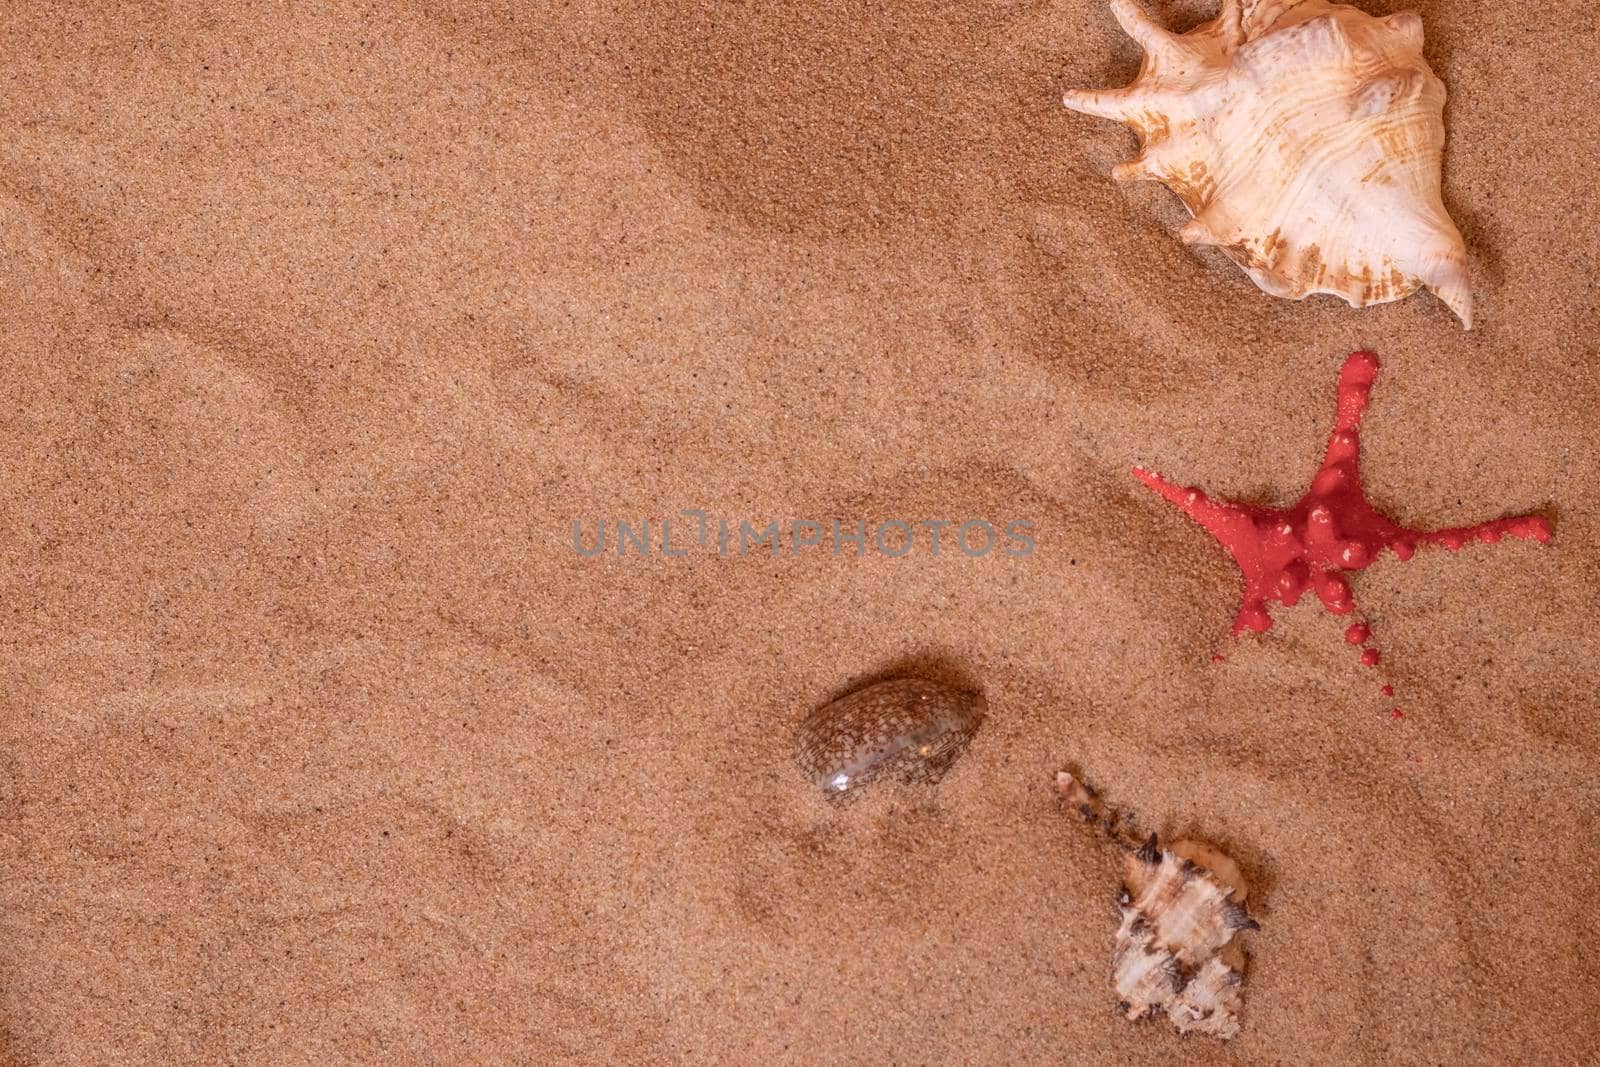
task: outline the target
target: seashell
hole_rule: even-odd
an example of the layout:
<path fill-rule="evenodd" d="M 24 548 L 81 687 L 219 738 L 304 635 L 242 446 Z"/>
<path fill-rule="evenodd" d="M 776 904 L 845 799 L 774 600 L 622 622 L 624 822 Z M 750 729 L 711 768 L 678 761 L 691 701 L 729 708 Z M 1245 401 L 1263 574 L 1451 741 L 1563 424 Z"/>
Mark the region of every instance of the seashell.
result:
<path fill-rule="evenodd" d="M 1426 285 L 1471 329 L 1471 305 L 1464 242 L 1440 198 L 1445 90 L 1422 56 L 1422 20 L 1410 11 L 1379 18 L 1327 0 L 1224 0 L 1220 17 L 1181 36 L 1160 28 L 1131 0 L 1111 0 L 1112 13 L 1146 53 L 1135 82 L 1117 91 L 1067 91 L 1062 101 L 1072 110 L 1128 123 L 1140 137 L 1141 153 L 1112 170 L 1115 181 L 1158 180 L 1177 193 L 1193 217 L 1179 232 L 1184 243 L 1217 246 L 1270 295 L 1299 300 L 1312 293 L 1333 294 L 1358 307 L 1400 299 Z"/>
<path fill-rule="evenodd" d="M 983 696 L 922 679 L 900 678 L 868 686 L 817 709 L 801 724 L 797 740 L 797 759 L 803 771 L 830 797 L 836 798 L 878 779 L 895 778 L 907 783 L 936 784 L 965 749 L 983 721 L 986 705 Z"/>
<path fill-rule="evenodd" d="M 1121 920 L 1113 953 L 1112 982 L 1121 1009 L 1131 1021 L 1163 1013 L 1181 1033 L 1201 1033 L 1227 1040 L 1238 1033 L 1245 957 L 1235 938 L 1240 931 L 1260 929 L 1242 905 L 1249 889 L 1237 865 L 1217 848 L 1200 842 L 1181 841 L 1164 850 L 1154 833 L 1137 846 L 1121 816 L 1105 813 L 1098 794 L 1065 770 L 1057 774 L 1058 796 L 1120 847 L 1124 870 L 1120 901 Z"/>

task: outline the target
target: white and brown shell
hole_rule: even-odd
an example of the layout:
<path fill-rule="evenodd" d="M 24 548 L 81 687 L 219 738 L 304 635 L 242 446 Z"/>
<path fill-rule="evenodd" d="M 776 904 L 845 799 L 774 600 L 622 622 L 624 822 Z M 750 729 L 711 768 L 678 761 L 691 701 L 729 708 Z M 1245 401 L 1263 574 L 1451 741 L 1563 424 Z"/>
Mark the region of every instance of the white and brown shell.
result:
<path fill-rule="evenodd" d="M 1072 110 L 1128 123 L 1141 138 L 1141 154 L 1112 171 L 1117 182 L 1156 179 L 1175 191 L 1194 217 L 1179 233 L 1184 243 L 1217 246 L 1269 294 L 1294 300 L 1316 293 L 1333 294 L 1358 307 L 1399 299 L 1426 285 L 1471 329 L 1471 306 L 1465 245 L 1441 198 L 1445 88 L 1424 60 L 1422 19 L 1410 11 L 1376 18 L 1350 6 L 1317 0 L 1224 0 L 1220 17 L 1180 36 L 1158 26 L 1131 0 L 1111 0 L 1111 11 L 1146 53 L 1135 82 L 1120 90 L 1066 92 L 1063 103 Z"/>
<path fill-rule="evenodd" d="M 1131 1021 L 1163 1013 L 1181 1033 L 1199 1033 L 1226 1039 L 1238 1033 L 1245 957 L 1235 937 L 1239 931 L 1260 929 L 1243 907 L 1248 888 L 1236 864 L 1210 845 L 1184 840 L 1163 850 L 1154 833 L 1136 847 L 1116 815 L 1105 815 L 1096 792 L 1064 770 L 1057 775 L 1057 789 L 1062 801 L 1099 827 L 1121 848 L 1124 872 L 1119 901 L 1121 920 L 1113 956 L 1112 983 L 1122 1010 Z"/>

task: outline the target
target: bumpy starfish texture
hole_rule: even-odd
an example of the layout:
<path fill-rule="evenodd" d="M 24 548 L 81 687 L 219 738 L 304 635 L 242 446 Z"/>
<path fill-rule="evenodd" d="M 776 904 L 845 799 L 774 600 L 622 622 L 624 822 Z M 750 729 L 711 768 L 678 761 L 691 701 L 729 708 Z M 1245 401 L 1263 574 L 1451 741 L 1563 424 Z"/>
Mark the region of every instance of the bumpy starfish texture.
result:
<path fill-rule="evenodd" d="M 1351 586 L 1342 574 L 1367 568 L 1388 548 L 1401 560 L 1410 559 L 1418 545 L 1435 544 L 1454 551 L 1473 541 L 1493 544 L 1507 536 L 1547 543 L 1552 535 L 1547 519 L 1532 514 L 1466 526 L 1425 531 L 1401 527 L 1377 511 L 1367 499 L 1359 474 L 1359 423 L 1379 368 L 1378 357 L 1367 351 L 1350 354 L 1340 373 L 1336 420 L 1322 463 L 1304 497 L 1290 510 L 1214 500 L 1197 488 L 1182 488 L 1147 470 L 1134 468 L 1134 475 L 1212 534 L 1230 553 L 1244 576 L 1245 588 L 1232 632 L 1266 632 L 1273 622 L 1266 606 L 1273 601 L 1292 607 L 1310 587 L 1328 612 L 1341 616 L 1356 610 Z M 1346 633 L 1354 645 L 1367 639 L 1367 627 L 1358 625 Z M 1378 662 L 1375 651 L 1366 659 L 1370 666 Z"/>

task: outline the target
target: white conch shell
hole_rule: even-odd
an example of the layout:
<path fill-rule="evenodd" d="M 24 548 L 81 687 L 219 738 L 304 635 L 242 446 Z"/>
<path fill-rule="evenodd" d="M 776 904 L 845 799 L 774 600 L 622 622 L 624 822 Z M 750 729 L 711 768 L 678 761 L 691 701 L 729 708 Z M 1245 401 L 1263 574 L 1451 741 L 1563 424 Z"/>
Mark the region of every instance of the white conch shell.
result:
<path fill-rule="evenodd" d="M 1422 20 L 1409 11 L 1380 18 L 1326 0 L 1224 0 L 1221 17 L 1180 36 L 1159 27 L 1130 0 L 1111 0 L 1111 11 L 1146 53 L 1138 78 L 1123 90 L 1067 92 L 1062 102 L 1074 110 L 1127 123 L 1141 136 L 1142 153 L 1112 171 L 1119 182 L 1153 178 L 1177 192 L 1194 217 L 1179 233 L 1185 243 L 1218 246 L 1267 293 L 1295 300 L 1317 292 L 1339 296 L 1355 307 L 1397 300 L 1426 285 L 1471 329 L 1471 306 L 1464 242 L 1440 198 L 1445 90 L 1422 56 Z"/>

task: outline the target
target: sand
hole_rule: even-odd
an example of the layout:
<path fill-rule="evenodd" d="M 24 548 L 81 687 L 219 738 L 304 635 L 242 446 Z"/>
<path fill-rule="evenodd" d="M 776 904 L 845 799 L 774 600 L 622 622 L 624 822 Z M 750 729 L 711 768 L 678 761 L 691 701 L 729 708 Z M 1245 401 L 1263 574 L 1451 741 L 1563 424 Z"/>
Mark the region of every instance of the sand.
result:
<path fill-rule="evenodd" d="M 1062 87 L 1126 81 L 1139 57 L 1098 0 L 1039 3 L 499 3 L 14 5 L 0 23 L 0 520 L 0 701 L 0 1044 L 16 1063 L 1584 1063 L 1600 1058 L 1597 459 L 1599 22 L 1588 4 L 1422 3 L 1429 59 L 1451 90 L 1445 193 L 1473 255 L 1476 327 L 1468 334 L 1427 294 L 1374 309 L 1270 300 L 1219 255 L 1174 240 L 1184 210 L 1166 189 L 1108 181 L 1132 134 L 1057 106 Z M 1535 510 L 1556 524 L 1552 546 L 1512 542 L 1379 564 L 1354 580 L 1385 661 L 1361 667 L 1337 619 L 1305 602 L 1262 638 L 1228 637 L 1240 583 L 1216 542 L 1128 476 L 1135 463 L 1236 498 L 1290 504 L 1320 459 L 1339 362 L 1358 347 L 1384 359 L 1364 437 L 1371 496 L 1402 523 L 1447 526 Z M 1118 1018 L 1108 984 L 1116 857 L 1055 803 L 1052 774 L 1071 765 L 1154 830 L 1219 840 L 1250 874 L 1257 917 L 1242 1034 L 1226 1047 Z M 836 810 L 790 761 L 799 717 L 862 682 L 905 671 L 982 688 L 991 719 L 937 788 L 886 786 Z M 660 522 L 687 508 L 738 521 L 1029 520 L 1032 554 L 793 554 L 580 555 L 571 524 Z M 1148 4 L 1179 29 L 1212 14 L 1208 3 Z"/>

